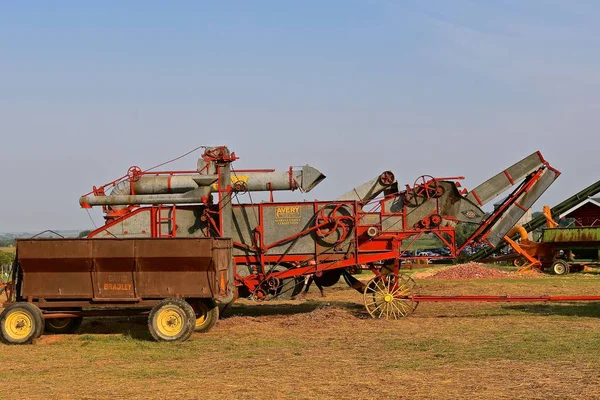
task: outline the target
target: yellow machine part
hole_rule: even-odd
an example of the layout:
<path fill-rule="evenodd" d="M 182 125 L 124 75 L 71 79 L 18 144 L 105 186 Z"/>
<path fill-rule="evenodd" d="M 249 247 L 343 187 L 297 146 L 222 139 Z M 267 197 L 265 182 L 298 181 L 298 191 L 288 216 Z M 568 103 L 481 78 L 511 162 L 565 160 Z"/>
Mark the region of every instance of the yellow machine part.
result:
<path fill-rule="evenodd" d="M 541 267 L 542 263 L 540 260 L 547 255 L 548 248 L 542 243 L 536 242 L 529 240 L 528 234 L 524 227 L 520 225 L 517 225 L 510 230 L 504 238 L 509 245 L 528 262 L 518 269 L 517 273 L 521 274 L 531 272 L 533 268 Z M 546 219 L 546 223 L 549 228 L 556 228 L 559 224 L 552 218 L 550 206 L 545 205 L 543 208 L 543 214 Z M 520 243 L 513 240 L 510 237 L 518 233 L 520 237 Z"/>

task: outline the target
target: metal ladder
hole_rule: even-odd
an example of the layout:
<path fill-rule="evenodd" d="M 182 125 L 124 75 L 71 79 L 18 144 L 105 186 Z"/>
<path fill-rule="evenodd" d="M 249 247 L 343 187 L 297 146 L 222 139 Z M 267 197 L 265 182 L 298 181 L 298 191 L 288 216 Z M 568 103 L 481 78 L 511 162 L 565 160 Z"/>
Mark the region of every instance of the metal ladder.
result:
<path fill-rule="evenodd" d="M 158 238 L 172 238 L 176 236 L 176 206 L 174 205 L 166 207 L 159 205 L 156 209 L 156 225 L 157 227 L 156 232 Z M 162 232 L 162 227 L 163 223 L 167 223 L 170 227 L 170 231 L 164 235 Z M 167 211 L 167 216 L 163 218 L 163 210 Z"/>

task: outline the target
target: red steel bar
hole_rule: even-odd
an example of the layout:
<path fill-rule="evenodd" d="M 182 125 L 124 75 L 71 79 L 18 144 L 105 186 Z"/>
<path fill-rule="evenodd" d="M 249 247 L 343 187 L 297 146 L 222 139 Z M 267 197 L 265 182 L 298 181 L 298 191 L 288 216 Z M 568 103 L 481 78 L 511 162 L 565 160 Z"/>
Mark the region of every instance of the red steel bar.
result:
<path fill-rule="evenodd" d="M 416 302 L 547 302 L 560 301 L 564 302 L 571 301 L 600 301 L 600 295 L 596 296 L 510 296 L 506 295 L 502 296 L 492 295 L 463 295 L 449 296 L 427 295 L 416 295 L 407 297 Z"/>

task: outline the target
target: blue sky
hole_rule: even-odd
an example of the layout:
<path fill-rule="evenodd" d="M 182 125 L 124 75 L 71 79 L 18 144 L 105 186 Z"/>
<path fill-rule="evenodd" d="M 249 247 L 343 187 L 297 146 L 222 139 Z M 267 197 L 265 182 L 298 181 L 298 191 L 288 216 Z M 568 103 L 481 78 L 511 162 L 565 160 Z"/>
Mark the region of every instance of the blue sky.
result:
<path fill-rule="evenodd" d="M 78 196 L 123 174 L 131 164 L 149 167 L 200 145 L 226 144 L 240 156 L 237 167 L 286 169 L 289 165 L 312 164 L 329 176 L 314 192 L 280 197 L 287 199 L 331 199 L 387 169 L 393 170 L 401 183 L 412 183 L 418 175 L 466 175 L 466 187 L 472 187 L 538 148 L 563 174 L 537 205 L 554 204 L 598 179 L 600 142 L 597 129 L 600 118 L 599 2 L 591 1 L 262 1 L 218 2 L 186 1 L 29 2 L 0 2 L 0 131 L 2 135 L 0 166 L 5 181 L 0 196 L 0 232 L 51 229 L 83 229 L 92 227 L 88 215 L 78 207 Z M 194 168 L 193 156 L 173 165 L 178 168 Z M 95 211 L 93 217 L 99 225 L 102 217 Z"/>

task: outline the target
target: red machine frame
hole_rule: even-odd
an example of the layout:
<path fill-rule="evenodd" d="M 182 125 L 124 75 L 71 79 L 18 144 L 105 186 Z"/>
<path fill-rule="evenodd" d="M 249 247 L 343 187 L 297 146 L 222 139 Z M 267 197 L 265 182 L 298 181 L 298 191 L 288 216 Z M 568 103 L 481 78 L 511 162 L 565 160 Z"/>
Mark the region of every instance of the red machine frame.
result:
<path fill-rule="evenodd" d="M 273 203 L 273 194 L 271 190 L 269 203 L 254 204 L 258 210 L 258 224 L 254 229 L 252 246 L 234 242 L 234 247 L 248 250 L 256 255 L 233 256 L 235 265 L 255 265 L 260 267 L 256 272 L 245 277 L 235 274 L 237 286 L 245 286 L 252 292 L 267 282 L 273 287 L 283 280 L 309 274 L 318 274 L 335 269 L 341 269 L 356 265 L 364 265 L 379 276 L 381 267 L 380 263 L 393 261 L 393 273 L 399 274 L 401 258 L 456 258 L 464 248 L 477 242 L 486 242 L 486 232 L 512 203 L 522 208 L 515 200 L 522 194 L 530 190 L 542 175 L 544 169 L 540 168 L 532 174 L 489 216 L 483 222 L 465 242 L 457 247 L 455 227 L 448 224 L 442 226 L 441 221 L 457 221 L 453 216 L 437 214 L 440 205 L 436 203 L 435 211 L 414 226 L 407 226 L 408 203 L 417 195 L 428 200 L 435 198 L 439 189 L 438 182 L 442 180 L 460 180 L 464 177 L 438 178 L 423 176 L 417 180 L 412 188 L 407 185 L 404 194 L 406 200 L 400 213 L 385 209 L 386 199 L 398 196 L 398 192 L 376 199 L 364 204 L 358 201 L 311 201 L 314 210 L 315 224 L 290 236 L 272 243 L 264 243 L 264 207 L 281 206 L 306 206 L 307 202 L 293 202 Z M 222 168 L 238 159 L 234 153 L 229 154 L 225 148 L 216 148 L 205 151 L 203 160 L 216 162 L 217 173 L 216 190 L 219 201 L 214 205 L 211 198 L 202 198 L 201 202 L 204 206 L 204 215 L 209 222 L 205 235 L 223 236 L 223 205 L 226 198 L 231 199 L 231 195 L 243 189 L 230 184 L 222 185 Z M 340 229 L 345 232 L 337 242 L 344 242 L 353 229 L 352 251 L 340 254 L 299 254 L 267 255 L 269 249 L 309 234 L 324 236 Z M 116 211 L 103 205 L 103 210 L 110 222 L 90 234 L 89 238 L 139 212 L 150 210 L 151 216 L 150 237 L 172 237 L 176 235 L 176 210 L 193 206 L 172 206 L 172 231 L 165 236 L 161 231 L 161 222 L 167 221 L 160 214 L 165 205 L 154 205 L 141 208 L 135 204 Z M 406 256 L 407 249 L 423 234 L 434 234 L 449 250 L 449 256 L 420 257 L 414 255 Z M 125 176 L 93 190 L 89 194 L 104 196 L 106 189 L 126 180 L 130 182 L 132 195 L 134 194 L 133 183 L 142 175 L 166 175 L 170 177 L 180 174 L 198 173 L 198 171 L 176 171 L 144 172 L 136 166 L 130 168 Z M 389 217 L 402 217 L 402 226 L 382 233 L 382 223 Z M 336 216 L 336 210 L 342 207 L 349 207 L 354 211 L 349 215 Z M 274 271 L 272 265 L 291 264 L 296 267 L 281 271 Z M 393 175 L 381 174 L 381 182 L 394 181 Z M 364 223 L 367 216 L 378 219 L 378 223 Z M 322 212 L 326 207 L 334 210 L 327 215 Z M 268 171 L 273 170 L 240 170 L 235 172 Z M 544 160 L 545 167 L 557 172 Z M 509 180 L 514 183 L 508 173 L 504 171 Z M 371 211 L 363 211 L 372 206 Z M 91 207 L 83 203 L 84 208 Z M 290 170 L 290 187 L 292 176 Z"/>

